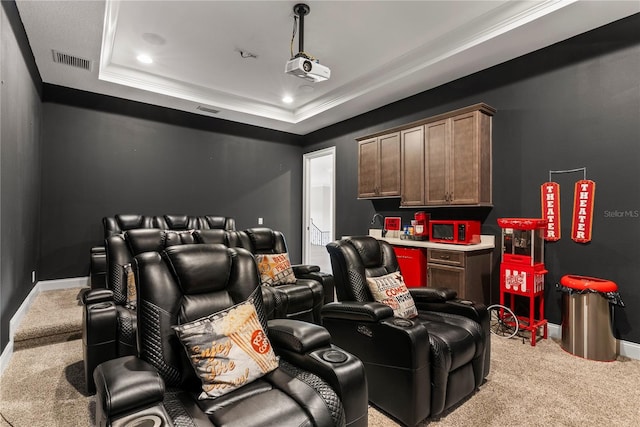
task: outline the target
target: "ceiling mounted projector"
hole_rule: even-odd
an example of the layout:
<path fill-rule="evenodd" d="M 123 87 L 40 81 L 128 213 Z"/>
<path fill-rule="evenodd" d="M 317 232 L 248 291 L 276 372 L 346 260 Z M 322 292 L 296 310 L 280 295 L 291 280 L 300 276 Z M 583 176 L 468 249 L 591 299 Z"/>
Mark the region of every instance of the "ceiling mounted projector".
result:
<path fill-rule="evenodd" d="M 327 67 L 317 62 L 302 56 L 300 56 L 286 62 L 285 73 L 293 75 L 313 82 L 317 82 L 327 80 L 330 78 L 330 69 Z"/>
<path fill-rule="evenodd" d="M 309 14 L 310 10 L 309 6 L 301 3 L 294 6 L 293 10 L 295 15 L 294 20 L 294 29 L 291 41 L 291 59 L 285 64 L 285 73 L 299 77 L 312 82 L 318 82 L 330 79 L 330 69 L 326 66 L 320 64 L 318 60 L 305 52 L 303 48 L 304 38 L 304 16 Z M 293 52 L 293 42 L 296 32 L 296 27 L 295 25 L 296 17 L 299 18 L 299 51 L 294 57 Z"/>

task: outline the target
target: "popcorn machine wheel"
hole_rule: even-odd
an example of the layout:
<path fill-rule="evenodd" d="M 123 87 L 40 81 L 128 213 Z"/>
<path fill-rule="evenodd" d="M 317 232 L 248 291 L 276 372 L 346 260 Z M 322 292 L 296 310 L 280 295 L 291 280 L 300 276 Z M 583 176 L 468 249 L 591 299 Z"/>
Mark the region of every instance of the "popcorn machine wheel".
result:
<path fill-rule="evenodd" d="M 544 276 L 547 272 L 544 263 L 544 248 L 543 231 L 546 225 L 546 220 L 535 218 L 502 218 L 497 221 L 502 230 L 502 253 L 500 271 L 500 305 L 507 307 L 515 314 L 516 298 L 528 298 L 528 315 L 516 315 L 518 322 L 519 329 L 531 332 L 531 345 L 535 347 L 539 329 L 542 329 L 542 338 L 547 339 L 547 321 L 544 316 Z M 508 296 L 509 305 L 504 303 Z"/>

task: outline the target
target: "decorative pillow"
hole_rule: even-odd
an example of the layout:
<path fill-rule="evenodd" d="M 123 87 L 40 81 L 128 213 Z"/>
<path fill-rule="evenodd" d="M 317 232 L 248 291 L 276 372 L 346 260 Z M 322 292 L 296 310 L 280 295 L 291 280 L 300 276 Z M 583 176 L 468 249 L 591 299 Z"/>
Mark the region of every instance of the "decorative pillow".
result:
<path fill-rule="evenodd" d="M 256 259 L 261 277 L 261 281 L 263 285 L 273 286 L 276 285 L 296 283 L 296 279 L 289 258 L 288 253 L 282 253 L 280 254 L 260 254 L 256 255 Z"/>
<path fill-rule="evenodd" d="M 398 271 L 384 276 L 367 278 L 367 285 L 373 296 L 376 301 L 387 305 L 391 307 L 396 317 L 411 318 L 417 316 L 418 314 L 414 301 L 405 284 L 402 276 Z"/>
<path fill-rule="evenodd" d="M 230 392 L 262 376 L 278 367 L 278 360 L 261 325 L 254 305 L 249 300 L 227 309 L 188 323 L 173 327 L 185 349 L 198 377 L 201 379 L 203 392 L 199 395 L 199 399 L 215 398 Z"/>
<path fill-rule="evenodd" d="M 137 302 L 137 291 L 134 272 L 133 272 L 131 264 L 124 265 L 124 270 L 126 282 L 126 300 L 125 305 L 126 307 L 135 309 Z"/>

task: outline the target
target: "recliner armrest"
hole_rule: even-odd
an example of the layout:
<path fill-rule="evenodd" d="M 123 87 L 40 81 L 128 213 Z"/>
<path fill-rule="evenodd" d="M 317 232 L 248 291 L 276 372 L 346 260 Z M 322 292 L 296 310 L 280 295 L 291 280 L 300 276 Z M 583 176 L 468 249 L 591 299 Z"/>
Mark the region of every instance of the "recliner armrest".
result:
<path fill-rule="evenodd" d="M 278 348 L 296 352 L 303 354 L 319 348 L 329 346 L 331 342 L 331 337 L 327 330 L 323 327 L 312 323 L 289 319 L 276 319 L 268 321 L 268 336 L 274 348 Z"/>
<path fill-rule="evenodd" d="M 110 419 L 119 415 L 147 407 L 162 401 L 164 396 L 165 386 L 163 379 L 154 367 L 135 356 L 127 356 L 110 360 L 98 365 L 93 374 L 96 387 L 96 420 Z"/>
<path fill-rule="evenodd" d="M 451 289 L 447 288 L 409 288 L 409 291 L 416 303 L 419 302 L 443 302 L 455 299 L 457 296 L 457 292 Z"/>
<path fill-rule="evenodd" d="M 393 309 L 385 304 L 374 302 L 350 302 L 334 302 L 327 304 L 322 307 L 321 312 L 323 318 L 329 318 L 350 320 L 364 322 L 376 322 L 393 316 Z"/>
<path fill-rule="evenodd" d="M 111 290 L 98 288 L 99 289 L 92 289 L 86 292 L 82 296 L 82 301 L 84 305 L 110 301 L 113 301 L 113 293 Z"/>
<path fill-rule="evenodd" d="M 335 280 L 332 274 L 320 271 L 320 267 L 313 265 L 294 265 L 292 268 L 297 279 L 309 279 L 317 281 L 321 283 L 323 287 L 324 297 L 324 304 L 334 301 Z"/>
<path fill-rule="evenodd" d="M 316 272 L 320 272 L 320 267 L 316 265 L 311 265 L 295 264 L 297 265 L 292 265 L 292 269 L 296 277 L 300 277 L 298 276 L 311 273 Z"/>
<path fill-rule="evenodd" d="M 327 381 L 343 402 L 345 410 L 346 425 L 353 426 L 365 426 L 367 422 L 368 404 L 368 392 L 364 366 L 362 362 L 353 355 L 332 344 L 330 334 L 324 327 L 311 323 L 288 319 L 276 319 L 269 321 L 269 337 L 276 353 L 283 359 L 304 370 L 312 373 Z"/>
<path fill-rule="evenodd" d="M 464 316 L 477 322 L 484 326 L 488 324 L 488 313 L 486 305 L 468 300 L 456 299 L 445 301 L 425 301 L 427 302 L 415 299 L 416 305 L 419 310 L 450 313 Z"/>

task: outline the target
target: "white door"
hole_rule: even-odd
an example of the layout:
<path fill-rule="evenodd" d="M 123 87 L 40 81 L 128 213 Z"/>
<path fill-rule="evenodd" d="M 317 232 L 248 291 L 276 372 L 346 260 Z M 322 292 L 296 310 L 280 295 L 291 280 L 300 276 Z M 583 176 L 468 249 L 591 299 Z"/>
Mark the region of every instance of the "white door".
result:
<path fill-rule="evenodd" d="M 319 265 L 321 271 L 331 273 L 331 268 L 329 258 L 325 245 L 334 239 L 335 219 L 335 146 L 325 149 L 305 154 L 303 158 L 303 173 L 304 177 L 303 202 L 303 264 Z"/>

